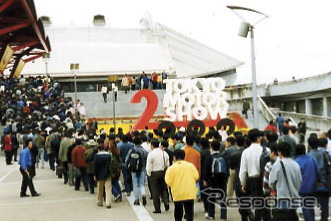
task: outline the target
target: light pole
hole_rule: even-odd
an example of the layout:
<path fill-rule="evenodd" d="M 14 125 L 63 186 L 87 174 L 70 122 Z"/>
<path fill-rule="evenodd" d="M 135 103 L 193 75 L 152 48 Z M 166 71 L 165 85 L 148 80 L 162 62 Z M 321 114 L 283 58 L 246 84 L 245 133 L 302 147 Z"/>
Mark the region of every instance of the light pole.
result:
<path fill-rule="evenodd" d="M 79 70 L 79 63 L 71 63 L 70 66 L 71 73 L 72 71 L 74 75 L 74 98 L 75 114 L 75 118 L 77 115 L 77 82 L 76 77 L 77 73 Z"/>
<path fill-rule="evenodd" d="M 254 33 L 254 28 L 257 24 L 269 16 L 261 12 L 248 8 L 236 6 L 228 6 L 226 7 L 230 9 L 243 21 L 242 23 L 239 32 L 239 36 L 247 38 L 248 32 L 250 32 L 251 42 L 251 57 L 252 79 L 252 90 L 253 110 L 254 126 L 255 128 L 259 128 L 259 113 L 257 99 L 257 84 L 256 75 L 255 54 Z M 262 18 L 252 25 L 236 12 L 236 10 L 250 11 L 251 12 L 256 13 L 263 16 Z"/>
<path fill-rule="evenodd" d="M 42 58 L 43 58 L 44 63 L 45 62 L 46 73 L 46 77 L 47 85 L 49 83 L 48 72 L 48 62 L 50 58 L 50 53 L 44 53 Z"/>

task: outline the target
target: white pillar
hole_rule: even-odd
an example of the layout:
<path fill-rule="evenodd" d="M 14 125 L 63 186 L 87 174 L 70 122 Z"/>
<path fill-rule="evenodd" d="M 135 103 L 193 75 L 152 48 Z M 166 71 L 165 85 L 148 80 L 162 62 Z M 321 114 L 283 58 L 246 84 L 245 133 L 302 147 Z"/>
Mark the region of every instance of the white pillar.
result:
<path fill-rule="evenodd" d="M 305 99 L 305 111 L 307 115 L 312 115 L 312 103 L 310 99 Z"/>
<path fill-rule="evenodd" d="M 323 96 L 323 116 L 326 117 L 328 116 L 328 104 L 327 97 L 325 96 Z"/>

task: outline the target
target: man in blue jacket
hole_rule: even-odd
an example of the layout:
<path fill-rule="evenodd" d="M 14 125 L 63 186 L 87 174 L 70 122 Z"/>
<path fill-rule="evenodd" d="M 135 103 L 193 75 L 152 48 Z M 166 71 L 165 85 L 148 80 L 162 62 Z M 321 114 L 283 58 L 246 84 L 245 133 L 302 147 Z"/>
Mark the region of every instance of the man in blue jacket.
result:
<path fill-rule="evenodd" d="M 25 148 L 20 152 L 18 165 L 19 164 L 20 165 L 19 169 L 21 173 L 23 181 L 22 179 L 20 197 L 27 197 L 30 195 L 26 194 L 27 187 L 29 187 L 30 192 L 33 198 L 34 197 L 38 197 L 40 194 L 36 192 L 36 191 L 33 184 L 32 178 L 29 173 L 28 170 L 28 166 L 29 168 L 32 164 L 31 163 L 31 156 L 30 149 L 31 151 L 33 145 L 32 140 L 31 138 L 27 139 L 27 140 L 25 144 Z"/>
<path fill-rule="evenodd" d="M 317 187 L 317 200 L 320 206 L 321 212 L 321 221 L 327 221 L 328 219 L 329 214 L 329 210 L 328 203 L 329 205 L 328 189 L 327 185 L 328 167 L 328 160 L 329 162 L 328 156 L 326 152 L 326 150 L 320 149 L 318 149 L 319 145 L 319 142 L 317 136 L 311 135 L 308 139 L 308 143 L 311 149 L 309 153 L 309 155 L 315 159 L 318 163 L 319 167 L 319 183 Z"/>
<path fill-rule="evenodd" d="M 306 148 L 304 144 L 299 144 L 295 146 L 297 158 L 296 156 L 295 160 L 299 165 L 301 172 L 302 176 L 302 180 L 299 191 L 299 195 L 302 197 L 313 197 L 316 191 L 318 171 L 319 166 L 316 160 L 310 156 L 306 154 Z M 304 205 L 302 208 L 303 213 L 305 221 L 314 221 L 315 219 L 315 212 L 314 207 L 309 207 L 308 205 Z"/>

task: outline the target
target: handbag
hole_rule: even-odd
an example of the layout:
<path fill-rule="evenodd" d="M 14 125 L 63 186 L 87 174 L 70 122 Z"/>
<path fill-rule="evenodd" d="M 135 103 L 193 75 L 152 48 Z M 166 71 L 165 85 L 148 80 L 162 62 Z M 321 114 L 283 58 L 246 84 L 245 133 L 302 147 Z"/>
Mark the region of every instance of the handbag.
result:
<path fill-rule="evenodd" d="M 73 173 L 74 178 L 80 177 L 82 174 L 80 169 L 79 168 L 75 168 L 73 172 Z"/>
<path fill-rule="evenodd" d="M 58 176 L 63 174 L 67 171 L 66 170 L 64 166 L 60 164 L 61 165 L 57 165 L 56 168 L 56 175 L 58 175 Z"/>
<path fill-rule="evenodd" d="M 298 218 L 298 217 L 295 209 L 287 209 L 273 208 L 272 210 L 273 220 L 277 220 L 281 219 L 294 221 L 299 219 Z M 290 196 L 292 199 L 292 192 L 291 192 L 287 176 L 286 172 L 285 167 L 282 160 L 280 160 L 280 165 L 281 163 L 283 173 L 285 177 L 285 179 Z"/>

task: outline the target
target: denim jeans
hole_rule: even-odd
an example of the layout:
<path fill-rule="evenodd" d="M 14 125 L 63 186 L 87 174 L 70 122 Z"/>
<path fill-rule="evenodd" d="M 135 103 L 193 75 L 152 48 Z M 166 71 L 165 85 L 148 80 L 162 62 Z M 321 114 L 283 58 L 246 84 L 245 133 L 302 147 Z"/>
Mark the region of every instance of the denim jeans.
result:
<path fill-rule="evenodd" d="M 327 221 L 329 216 L 329 206 L 328 208 L 329 200 L 328 193 L 324 194 L 327 196 L 321 196 L 317 197 L 317 201 L 320 206 L 321 214 L 321 221 Z"/>
<path fill-rule="evenodd" d="M 39 162 L 41 162 L 41 167 L 43 170 L 44 166 L 44 150 L 45 149 L 42 148 L 38 149 L 37 166 L 39 169 Z"/>
<path fill-rule="evenodd" d="M 119 178 L 112 178 L 111 183 L 111 191 L 114 197 L 116 197 L 120 195 L 121 195 L 121 188 L 119 184 Z"/>
<path fill-rule="evenodd" d="M 131 191 L 131 180 L 130 173 L 125 166 L 126 165 L 122 165 L 122 171 L 124 183 L 124 185 L 126 193 L 130 193 Z"/>
<path fill-rule="evenodd" d="M 143 171 L 139 174 L 135 172 L 133 172 L 131 173 L 132 177 L 133 187 L 133 191 L 135 196 L 135 200 L 139 200 L 138 187 L 140 187 L 141 195 L 144 196 L 146 195 L 145 190 L 144 184 L 145 178 L 145 171 Z"/>

